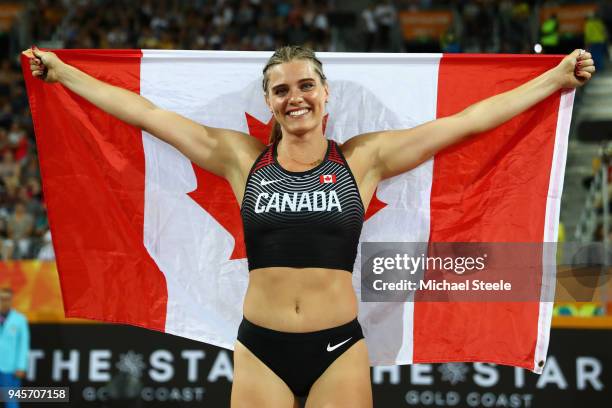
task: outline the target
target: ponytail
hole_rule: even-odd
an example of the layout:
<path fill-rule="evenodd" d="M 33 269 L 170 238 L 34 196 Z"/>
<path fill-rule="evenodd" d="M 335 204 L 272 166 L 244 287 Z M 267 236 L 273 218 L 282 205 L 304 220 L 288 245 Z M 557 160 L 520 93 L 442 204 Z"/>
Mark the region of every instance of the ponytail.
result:
<path fill-rule="evenodd" d="M 269 143 L 273 145 L 280 141 L 282 137 L 282 133 L 280 124 L 275 120 L 274 121 L 273 127 L 270 133 L 269 139 Z"/>

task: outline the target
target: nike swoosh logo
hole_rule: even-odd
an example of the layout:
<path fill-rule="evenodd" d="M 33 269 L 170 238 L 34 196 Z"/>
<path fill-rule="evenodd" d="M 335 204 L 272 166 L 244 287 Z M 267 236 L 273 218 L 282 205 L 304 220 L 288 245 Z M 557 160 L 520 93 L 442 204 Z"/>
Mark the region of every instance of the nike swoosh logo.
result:
<path fill-rule="evenodd" d="M 338 348 L 340 347 L 352 339 L 352 337 L 351 337 L 346 340 L 333 346 L 329 345 L 331 344 L 329 342 L 327 346 L 327 351 L 329 352 L 333 351 Z"/>
<path fill-rule="evenodd" d="M 261 186 L 265 186 L 271 184 L 285 180 L 286 179 L 281 179 L 277 180 L 261 180 L 260 183 Z"/>

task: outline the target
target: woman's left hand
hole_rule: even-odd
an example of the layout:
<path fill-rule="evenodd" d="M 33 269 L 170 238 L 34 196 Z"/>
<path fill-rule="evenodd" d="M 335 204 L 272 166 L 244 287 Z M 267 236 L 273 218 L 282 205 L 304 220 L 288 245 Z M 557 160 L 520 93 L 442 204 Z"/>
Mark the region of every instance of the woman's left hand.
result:
<path fill-rule="evenodd" d="M 590 80 L 595 71 L 594 62 L 590 53 L 583 50 L 577 49 L 565 57 L 555 69 L 561 88 L 576 88 L 581 86 Z"/>

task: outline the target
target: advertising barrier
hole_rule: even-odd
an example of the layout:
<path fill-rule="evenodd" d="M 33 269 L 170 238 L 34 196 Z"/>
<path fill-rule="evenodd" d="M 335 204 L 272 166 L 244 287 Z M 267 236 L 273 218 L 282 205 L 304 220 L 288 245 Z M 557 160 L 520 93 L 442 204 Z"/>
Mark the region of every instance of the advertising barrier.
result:
<path fill-rule="evenodd" d="M 132 327 L 101 324 L 33 324 L 32 329 L 32 348 L 27 386 L 54 387 L 69 386 L 71 407 L 229 407 L 233 365 L 230 351 L 169 335 Z M 578 404 L 587 407 L 604 407 L 610 401 L 612 381 L 612 330 L 578 330 L 554 329 L 552 335 L 548 360 L 542 375 L 538 376 L 523 369 L 479 363 L 422 364 L 409 366 L 375 367 L 372 371 L 374 406 L 384 408 L 415 407 L 574 407 Z"/>
<path fill-rule="evenodd" d="M 414 41 L 421 41 L 425 40 L 437 42 L 442 34 L 446 31 L 451 24 L 453 17 L 451 11 L 403 11 L 399 13 L 399 20 L 404 40 L 409 42 Z"/>

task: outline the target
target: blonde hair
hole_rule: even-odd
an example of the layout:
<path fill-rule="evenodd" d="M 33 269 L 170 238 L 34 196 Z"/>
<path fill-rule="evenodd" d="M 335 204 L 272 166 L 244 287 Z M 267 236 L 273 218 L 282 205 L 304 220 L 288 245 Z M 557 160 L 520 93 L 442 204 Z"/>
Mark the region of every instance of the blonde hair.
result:
<path fill-rule="evenodd" d="M 263 83 L 262 83 L 264 92 L 267 96 L 269 81 L 268 70 L 273 66 L 293 61 L 294 60 L 306 60 L 311 62 L 323 85 L 326 84 L 326 76 L 324 75 L 321 61 L 316 57 L 315 53 L 312 49 L 305 47 L 294 45 L 292 46 L 284 46 L 275 50 L 274 54 L 270 57 L 263 70 Z M 274 125 L 269 138 L 269 143 L 275 143 L 281 139 L 282 135 L 280 124 L 274 120 Z"/>

